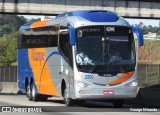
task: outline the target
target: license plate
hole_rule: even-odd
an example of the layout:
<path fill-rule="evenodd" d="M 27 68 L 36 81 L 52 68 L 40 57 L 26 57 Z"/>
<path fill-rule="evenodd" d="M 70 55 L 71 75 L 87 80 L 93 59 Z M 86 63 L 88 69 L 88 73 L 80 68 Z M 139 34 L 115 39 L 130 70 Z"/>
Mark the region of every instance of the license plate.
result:
<path fill-rule="evenodd" d="M 114 95 L 114 91 L 112 90 L 104 90 L 103 93 L 105 95 Z"/>

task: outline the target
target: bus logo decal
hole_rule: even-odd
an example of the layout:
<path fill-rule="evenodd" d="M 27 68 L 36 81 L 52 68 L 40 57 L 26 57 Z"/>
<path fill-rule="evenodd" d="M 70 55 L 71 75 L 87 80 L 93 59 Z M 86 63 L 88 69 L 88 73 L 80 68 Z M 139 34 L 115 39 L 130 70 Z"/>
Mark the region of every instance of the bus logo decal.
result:
<path fill-rule="evenodd" d="M 106 27 L 106 31 L 109 32 L 115 32 L 115 27 Z"/>
<path fill-rule="evenodd" d="M 40 61 L 40 63 L 41 65 L 41 61 L 45 60 L 44 59 L 45 53 L 43 52 L 35 52 L 33 48 L 32 53 L 32 57 L 33 61 Z"/>

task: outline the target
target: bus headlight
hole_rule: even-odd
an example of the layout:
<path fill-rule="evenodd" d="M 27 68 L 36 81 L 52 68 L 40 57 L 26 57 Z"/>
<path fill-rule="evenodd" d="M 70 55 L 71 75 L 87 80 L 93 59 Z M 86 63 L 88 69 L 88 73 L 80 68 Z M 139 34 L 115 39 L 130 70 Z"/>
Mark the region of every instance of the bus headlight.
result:
<path fill-rule="evenodd" d="M 78 87 L 89 87 L 90 85 L 86 83 L 79 81 L 77 81 L 76 84 Z"/>
<path fill-rule="evenodd" d="M 138 81 L 136 80 L 133 81 L 125 85 L 127 87 L 134 87 L 138 85 Z"/>

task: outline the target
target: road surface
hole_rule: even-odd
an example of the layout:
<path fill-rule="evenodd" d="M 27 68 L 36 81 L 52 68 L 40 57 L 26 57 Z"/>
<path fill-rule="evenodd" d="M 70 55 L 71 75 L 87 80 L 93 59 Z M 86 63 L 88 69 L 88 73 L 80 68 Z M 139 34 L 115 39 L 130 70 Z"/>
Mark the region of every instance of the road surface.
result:
<path fill-rule="evenodd" d="M 24 95 L 16 95 L 2 94 L 4 95 L 0 95 L 0 106 L 3 107 L 7 106 L 8 107 L 12 107 L 24 109 L 25 108 L 40 108 L 42 112 L 59 112 L 57 113 L 61 112 L 66 115 L 66 114 L 68 115 L 68 111 L 71 115 L 75 113 L 77 114 L 75 115 L 82 115 L 82 113 L 85 113 L 85 115 L 95 115 L 95 114 L 99 115 L 106 115 L 106 112 L 111 114 L 112 115 L 121 115 L 121 112 L 123 112 L 123 115 L 128 115 L 127 113 L 133 110 L 134 109 L 138 109 L 131 105 L 124 105 L 123 108 L 113 108 L 113 107 L 112 103 L 105 102 L 89 101 L 88 101 L 84 103 L 80 103 L 80 104 L 73 107 L 66 107 L 63 103 L 62 99 L 58 98 L 49 98 L 48 101 L 44 102 L 36 102 L 28 101 L 27 97 Z M 157 112 L 152 112 L 154 113 L 148 112 L 150 113 L 146 112 L 143 114 L 148 115 L 158 115 Z M 136 115 L 135 114 L 134 112 L 129 113 L 132 115 L 132 114 Z M 138 111 L 140 110 L 135 111 L 138 112 Z M 90 114 L 93 113 L 95 113 L 94 114 Z M 48 114 L 50 113 L 46 113 Z M 39 115 L 41 115 L 40 113 Z M 143 115 L 142 113 L 141 115 Z"/>

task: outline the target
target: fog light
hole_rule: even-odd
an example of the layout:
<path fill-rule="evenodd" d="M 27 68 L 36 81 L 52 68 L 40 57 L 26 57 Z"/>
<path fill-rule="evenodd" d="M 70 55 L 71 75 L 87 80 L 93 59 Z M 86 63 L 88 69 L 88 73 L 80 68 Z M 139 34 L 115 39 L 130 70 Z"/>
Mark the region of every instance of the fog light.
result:
<path fill-rule="evenodd" d="M 125 86 L 130 87 L 134 87 L 138 85 L 138 82 L 139 81 L 135 80 L 131 82 L 125 85 Z"/>
<path fill-rule="evenodd" d="M 82 90 L 79 90 L 79 93 L 82 93 Z"/>
<path fill-rule="evenodd" d="M 133 89 L 133 93 L 134 92 L 137 90 Z"/>

